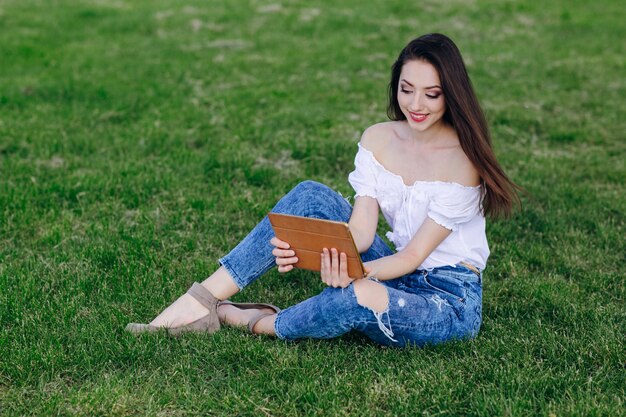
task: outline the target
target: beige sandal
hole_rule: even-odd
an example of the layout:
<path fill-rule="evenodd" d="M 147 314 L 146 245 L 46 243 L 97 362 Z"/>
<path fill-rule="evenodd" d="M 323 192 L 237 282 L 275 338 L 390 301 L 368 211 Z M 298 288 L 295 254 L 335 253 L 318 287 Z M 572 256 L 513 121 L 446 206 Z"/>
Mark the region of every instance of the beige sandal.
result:
<path fill-rule="evenodd" d="M 270 316 L 276 313 L 260 313 L 260 314 L 251 319 L 249 323 L 248 324 L 248 329 L 249 333 L 258 334 L 254 332 L 254 328 L 257 323 L 262 319 L 269 316 Z"/>
<path fill-rule="evenodd" d="M 218 331 L 221 327 L 217 313 L 217 306 L 219 302 L 208 289 L 196 282 L 192 286 L 187 292 L 209 311 L 206 315 L 188 324 L 171 328 L 158 327 L 150 324 L 136 323 L 129 323 L 124 330 L 136 335 L 146 333 L 158 333 L 161 329 L 165 329 L 169 335 L 176 336 L 186 332 L 211 333 Z"/>
<path fill-rule="evenodd" d="M 252 333 L 254 333 L 253 329 L 257 322 L 263 318 L 275 314 L 280 313 L 281 309 L 273 305 L 264 303 L 235 303 L 228 300 L 224 300 L 218 304 L 227 304 L 232 305 L 240 309 L 269 309 L 274 310 L 274 313 L 260 313 L 251 319 L 248 324 L 248 330 Z"/>

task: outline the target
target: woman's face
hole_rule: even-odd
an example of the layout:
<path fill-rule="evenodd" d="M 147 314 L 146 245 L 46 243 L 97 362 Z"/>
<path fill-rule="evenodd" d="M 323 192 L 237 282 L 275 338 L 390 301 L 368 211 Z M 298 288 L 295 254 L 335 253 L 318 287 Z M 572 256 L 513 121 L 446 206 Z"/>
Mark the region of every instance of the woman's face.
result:
<path fill-rule="evenodd" d="M 423 60 L 410 60 L 403 65 L 400 76 L 397 99 L 401 109 L 407 120 L 410 128 L 422 132 L 439 125 L 444 122 L 442 119 L 446 109 L 445 101 L 438 72 L 431 64 Z"/>

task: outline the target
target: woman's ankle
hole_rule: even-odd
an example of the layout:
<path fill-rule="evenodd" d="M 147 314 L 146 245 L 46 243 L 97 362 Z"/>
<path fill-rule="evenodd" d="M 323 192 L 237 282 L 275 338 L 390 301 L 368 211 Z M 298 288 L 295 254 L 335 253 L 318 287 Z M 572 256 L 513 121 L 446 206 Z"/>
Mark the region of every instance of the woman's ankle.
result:
<path fill-rule="evenodd" d="M 230 274 L 224 267 L 220 267 L 212 274 L 201 283 L 201 285 L 211 292 L 218 300 L 226 300 L 241 291 L 235 281 Z"/>

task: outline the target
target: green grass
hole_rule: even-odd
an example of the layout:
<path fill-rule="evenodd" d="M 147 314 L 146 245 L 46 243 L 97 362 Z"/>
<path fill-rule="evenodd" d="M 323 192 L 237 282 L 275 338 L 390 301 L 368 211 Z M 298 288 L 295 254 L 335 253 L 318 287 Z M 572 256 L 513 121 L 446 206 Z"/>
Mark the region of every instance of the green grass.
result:
<path fill-rule="evenodd" d="M 424 1 L 417 4 L 393 0 L 312 2 L 130 0 L 68 1 L 3 0 L 0 11 L 0 415 L 410 415 L 623 416 L 626 380 L 624 370 L 626 161 L 625 10 L 618 1 Z M 484 323 L 477 340 L 402 350 L 381 348 L 354 334 L 332 341 L 283 342 L 228 328 L 212 336 L 188 335 L 176 340 L 162 336 L 136 338 L 122 332 L 126 322 L 149 320 L 190 285 L 216 269 L 216 259 L 231 249 L 283 194 L 300 181 L 313 178 L 350 195 L 347 180 L 361 130 L 385 119 L 386 87 L 391 63 L 407 40 L 430 31 L 444 32 L 457 41 L 490 121 L 499 158 L 512 178 L 529 191 L 522 211 L 508 221 L 490 222 L 487 231 L 493 253 L 484 277 Z M 273 271 L 235 299 L 267 301 L 285 307 L 316 293 L 323 287 L 314 274 L 299 271 L 282 276 Z"/>

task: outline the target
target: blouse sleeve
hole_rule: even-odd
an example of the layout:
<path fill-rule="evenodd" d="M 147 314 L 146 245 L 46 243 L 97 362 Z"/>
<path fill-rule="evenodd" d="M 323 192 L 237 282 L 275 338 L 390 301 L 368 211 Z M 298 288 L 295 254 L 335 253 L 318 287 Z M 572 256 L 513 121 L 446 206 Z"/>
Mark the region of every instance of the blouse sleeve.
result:
<path fill-rule="evenodd" d="M 428 216 L 438 224 L 452 231 L 456 231 L 459 225 L 470 221 L 480 213 L 481 188 L 471 187 L 456 186 L 444 192 L 435 194 L 430 197 L 430 201 L 428 209 Z"/>
<path fill-rule="evenodd" d="M 359 144 L 359 148 L 355 158 L 355 170 L 350 173 L 348 178 L 349 182 L 355 191 L 355 197 L 362 196 L 366 196 L 376 198 L 376 168 L 369 152 Z"/>

